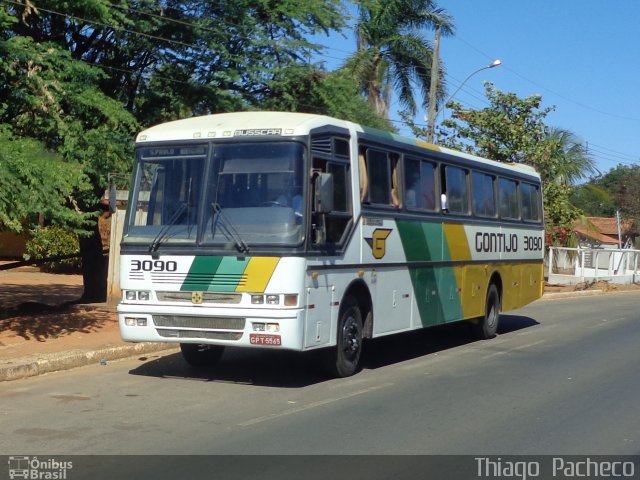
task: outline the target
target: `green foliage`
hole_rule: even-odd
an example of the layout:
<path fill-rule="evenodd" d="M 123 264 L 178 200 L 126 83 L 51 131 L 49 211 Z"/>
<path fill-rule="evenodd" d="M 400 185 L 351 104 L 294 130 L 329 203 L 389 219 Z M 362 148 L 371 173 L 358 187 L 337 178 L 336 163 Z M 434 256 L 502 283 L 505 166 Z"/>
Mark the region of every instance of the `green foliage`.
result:
<path fill-rule="evenodd" d="M 0 107 L 0 123 L 12 124 L 12 134 L 18 138 L 32 138 L 41 142 L 46 149 L 54 152 L 66 162 L 79 165 L 91 188 L 85 182 L 81 188 L 75 188 L 70 207 L 85 212 L 95 210 L 98 199 L 106 187 L 108 172 L 130 171 L 133 133 L 138 129 L 136 121 L 123 107 L 121 103 L 108 97 L 98 89 L 97 84 L 103 77 L 99 70 L 80 61 L 73 60 L 68 52 L 62 50 L 55 44 L 39 44 L 29 37 L 13 37 L 0 43 L 0 96 L 6 100 Z"/>
<path fill-rule="evenodd" d="M 50 226 L 52 227 L 38 228 L 31 231 L 31 237 L 26 245 L 26 250 L 25 259 L 30 260 L 40 260 L 57 256 L 78 254 L 80 249 L 78 237 L 74 232 L 59 226 Z M 75 273 L 80 271 L 82 263 L 80 258 L 72 258 L 47 262 L 40 265 L 42 271 L 54 273 Z"/>
<path fill-rule="evenodd" d="M 504 93 L 494 88 L 488 81 L 485 85 L 485 93 L 491 105 L 481 110 L 464 109 L 460 103 L 448 102 L 447 107 L 452 110 L 451 118 L 443 122 L 443 127 L 450 130 L 441 132 L 440 143 L 451 148 L 469 151 L 497 161 L 529 164 L 538 168 L 542 174 L 551 170 L 549 163 L 552 159 L 552 148 L 547 140 L 548 127 L 543 121 L 554 107 L 541 108 L 542 98 L 539 94 L 520 99 L 515 93 Z"/>
<path fill-rule="evenodd" d="M 270 94 L 257 106 L 261 109 L 279 111 L 292 111 L 308 113 L 322 114 L 389 131 L 396 131 L 391 122 L 385 119 L 378 117 L 366 100 L 358 94 L 358 85 L 348 73 L 344 70 L 328 73 L 311 66 L 293 66 L 282 72 L 279 77 L 270 83 Z"/>
<path fill-rule="evenodd" d="M 589 216 L 594 216 L 611 217 L 615 215 L 616 206 L 611 192 L 602 186 L 592 181 L 591 182 L 575 187 L 571 193 L 570 199 L 572 204 Z"/>
<path fill-rule="evenodd" d="M 358 0 L 359 16 L 357 25 L 358 49 L 346 62 L 345 67 L 359 83 L 361 92 L 365 94 L 378 116 L 388 118 L 391 89 L 398 94 L 400 103 L 412 114 L 416 112 L 416 103 L 413 92 L 416 84 L 421 91 L 423 107 L 427 107 L 431 76 L 431 68 L 433 48 L 429 41 L 422 35 L 422 31 L 440 26 L 444 35 L 453 32 L 453 23 L 451 17 L 432 0 Z M 444 77 L 443 69 L 440 74 Z"/>
<path fill-rule="evenodd" d="M 613 216 L 618 209 L 624 218 L 633 219 L 640 225 L 640 165 L 618 165 L 605 174 L 591 180 L 577 190 L 574 196 L 577 204 L 591 215 L 600 215 Z"/>
<path fill-rule="evenodd" d="M 0 124 L 0 228 L 10 230 L 19 233 L 31 223 L 35 223 L 40 213 L 53 222 L 79 227 L 84 219 L 83 215 L 68 207 L 72 193 L 87 189 L 88 185 L 79 165 L 65 162 L 58 156 L 46 150 L 41 143 L 33 139 L 16 137 L 11 132 L 9 125 Z"/>

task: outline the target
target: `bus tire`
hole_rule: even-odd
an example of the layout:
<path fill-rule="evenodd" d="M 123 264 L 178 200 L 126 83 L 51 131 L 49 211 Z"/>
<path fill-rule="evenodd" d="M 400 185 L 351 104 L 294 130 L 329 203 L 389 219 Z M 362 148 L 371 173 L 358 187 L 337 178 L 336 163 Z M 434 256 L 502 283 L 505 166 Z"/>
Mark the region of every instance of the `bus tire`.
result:
<path fill-rule="evenodd" d="M 216 364 L 223 355 L 225 347 L 221 346 L 199 344 L 181 343 L 180 346 L 182 355 L 185 361 L 193 368 L 201 368 L 210 367 Z"/>
<path fill-rule="evenodd" d="M 338 320 L 337 337 L 337 345 L 326 352 L 325 366 L 328 373 L 335 377 L 348 377 L 358 372 L 360 368 L 360 361 L 362 352 L 363 338 L 363 328 L 362 315 L 358 303 L 355 298 L 351 296 L 347 296 L 342 303 L 341 312 Z"/>
<path fill-rule="evenodd" d="M 485 313 L 484 317 L 480 317 L 473 326 L 475 335 L 480 339 L 490 339 L 496 336 L 499 320 L 501 303 L 500 300 L 500 295 L 497 287 L 495 284 L 491 284 L 487 292 L 485 307 Z"/>

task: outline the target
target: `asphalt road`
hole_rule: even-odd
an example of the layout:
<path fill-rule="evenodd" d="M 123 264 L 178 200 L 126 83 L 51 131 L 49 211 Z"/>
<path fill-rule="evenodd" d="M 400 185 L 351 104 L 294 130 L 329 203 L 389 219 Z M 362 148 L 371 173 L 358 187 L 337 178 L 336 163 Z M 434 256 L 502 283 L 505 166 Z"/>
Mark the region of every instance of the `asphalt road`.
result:
<path fill-rule="evenodd" d="M 498 338 L 475 342 L 460 324 L 390 337 L 368 343 L 364 371 L 349 379 L 328 379 L 314 372 L 312 357 L 290 352 L 228 351 L 215 369 L 198 375 L 176 355 L 130 359 L 0 384 L 0 455 L 206 454 L 337 455 L 417 454 L 522 455 L 635 455 L 640 454 L 640 293 L 621 294 L 537 302 L 520 310 L 502 315 Z"/>

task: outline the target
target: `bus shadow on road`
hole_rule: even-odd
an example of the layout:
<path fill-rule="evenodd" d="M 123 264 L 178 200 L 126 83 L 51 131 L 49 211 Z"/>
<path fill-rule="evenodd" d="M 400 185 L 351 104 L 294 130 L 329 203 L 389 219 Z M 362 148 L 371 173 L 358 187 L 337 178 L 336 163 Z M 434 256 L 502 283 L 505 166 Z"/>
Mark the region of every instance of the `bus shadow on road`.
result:
<path fill-rule="evenodd" d="M 178 379 L 196 381 L 230 383 L 242 385 L 275 387 L 280 388 L 301 388 L 330 380 L 318 366 L 318 352 L 305 353 L 279 350 L 227 348 L 222 358 L 216 365 L 202 369 L 194 369 L 187 364 L 179 353 L 163 356 L 153 359 L 146 357 L 141 358 L 144 363 L 129 371 L 130 374 L 165 379 Z M 470 344 L 478 341 L 471 333 L 469 325 L 460 323 L 438 326 L 426 329 L 387 336 L 366 342 L 362 358 L 364 370 L 374 370 Z M 525 316 L 503 314 L 500 318 L 499 335 L 505 335 L 538 325 L 537 321 Z"/>
<path fill-rule="evenodd" d="M 375 369 L 434 354 L 480 341 L 473 333 L 470 323 L 464 322 L 457 322 L 457 323 L 442 325 L 420 330 L 380 338 L 370 341 L 363 360 L 364 368 Z M 503 335 L 539 325 L 537 321 L 529 317 L 518 315 L 511 315 L 501 314 L 498 335 Z"/>
<path fill-rule="evenodd" d="M 129 371 L 130 374 L 167 379 L 180 379 L 196 381 L 228 383 L 243 385 L 264 386 L 280 388 L 300 388 L 325 381 L 327 377 L 318 369 L 314 362 L 316 355 L 298 352 L 279 350 L 255 349 L 245 349 L 228 347 L 222 357 L 217 364 L 201 369 L 196 369 L 188 365 L 179 353 L 165 356 L 148 361 Z"/>

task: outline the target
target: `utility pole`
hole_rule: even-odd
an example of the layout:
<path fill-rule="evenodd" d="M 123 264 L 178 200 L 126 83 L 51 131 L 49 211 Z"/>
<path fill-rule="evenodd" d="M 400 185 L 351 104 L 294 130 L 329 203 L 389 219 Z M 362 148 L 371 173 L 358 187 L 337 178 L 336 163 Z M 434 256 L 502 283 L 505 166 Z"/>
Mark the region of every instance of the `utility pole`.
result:
<path fill-rule="evenodd" d="M 440 26 L 437 26 L 435 34 L 434 45 L 432 59 L 431 70 L 430 87 L 428 99 L 428 112 L 426 138 L 427 142 L 434 143 L 434 134 L 437 111 L 436 107 L 439 78 L 439 47 L 441 31 Z"/>

